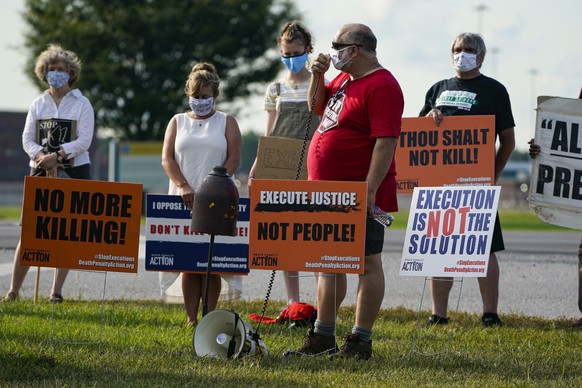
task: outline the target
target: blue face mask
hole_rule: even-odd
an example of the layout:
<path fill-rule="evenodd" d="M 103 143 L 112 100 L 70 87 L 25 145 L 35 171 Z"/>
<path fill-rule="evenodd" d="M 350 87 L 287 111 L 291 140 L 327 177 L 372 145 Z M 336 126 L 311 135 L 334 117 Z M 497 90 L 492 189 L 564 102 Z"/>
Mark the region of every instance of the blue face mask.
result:
<path fill-rule="evenodd" d="M 46 78 L 49 85 L 54 88 L 59 89 L 65 86 L 69 80 L 69 75 L 67 72 L 55 71 L 48 71 L 46 75 Z"/>
<path fill-rule="evenodd" d="M 296 74 L 304 67 L 307 60 L 308 54 L 309 53 L 305 52 L 303 54 L 295 56 L 291 56 L 287 57 L 283 56 L 281 57 L 281 61 L 286 65 L 289 70 Z"/>

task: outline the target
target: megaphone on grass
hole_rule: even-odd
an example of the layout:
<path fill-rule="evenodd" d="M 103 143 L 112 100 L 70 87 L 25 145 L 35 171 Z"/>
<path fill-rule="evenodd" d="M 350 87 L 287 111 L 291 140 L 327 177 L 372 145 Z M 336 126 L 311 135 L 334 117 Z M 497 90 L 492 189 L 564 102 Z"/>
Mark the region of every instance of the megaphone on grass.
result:
<path fill-rule="evenodd" d="M 249 356 L 261 355 L 265 357 L 268 355 L 268 349 L 253 330 L 250 324 L 240 319 L 240 317 L 236 312 L 229 310 L 221 310 L 219 309 L 206 314 L 201 320 L 196 328 L 193 341 L 195 351 L 197 355 L 202 357 L 206 356 L 223 359 L 238 358 Z"/>

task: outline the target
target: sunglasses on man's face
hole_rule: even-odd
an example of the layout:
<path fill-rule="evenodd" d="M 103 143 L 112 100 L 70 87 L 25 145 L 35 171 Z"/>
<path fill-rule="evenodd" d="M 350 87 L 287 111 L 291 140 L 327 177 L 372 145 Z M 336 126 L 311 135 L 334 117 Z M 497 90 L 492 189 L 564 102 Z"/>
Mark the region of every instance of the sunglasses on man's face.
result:
<path fill-rule="evenodd" d="M 339 50 L 343 48 L 352 46 L 363 47 L 361 46 L 363 45 L 351 43 L 353 44 L 344 43 L 332 42 L 331 45 L 332 49 L 337 50 Z"/>

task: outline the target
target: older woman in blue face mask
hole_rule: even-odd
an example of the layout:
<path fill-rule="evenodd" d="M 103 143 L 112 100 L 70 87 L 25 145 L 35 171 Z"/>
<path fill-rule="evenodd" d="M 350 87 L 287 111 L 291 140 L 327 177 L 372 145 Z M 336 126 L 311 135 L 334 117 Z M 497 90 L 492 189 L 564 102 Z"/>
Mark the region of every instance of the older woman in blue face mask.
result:
<path fill-rule="evenodd" d="M 269 85 L 265 95 L 264 108 L 267 113 L 267 120 L 265 136 L 272 136 L 302 139 L 306 138 L 310 140 L 320 120 L 320 116 L 312 116 L 309 122 L 310 113 L 307 103 L 308 97 L 307 93 L 311 74 L 307 67 L 308 56 L 313 50 L 312 36 L 308 29 L 299 21 L 294 20 L 285 23 L 281 30 L 277 41 L 281 56 L 281 60 L 288 70 L 283 78 Z M 283 271 L 283 275 L 289 304 L 300 301 L 299 280 L 297 271 Z M 256 159 L 249 173 L 249 181 L 248 185 L 249 191 L 255 174 L 256 164 Z"/>
<path fill-rule="evenodd" d="M 28 112 L 22 136 L 23 148 L 30 158 L 31 176 L 68 177 L 75 179 L 91 179 L 89 149 L 93 138 L 94 126 L 94 112 L 90 101 L 75 86 L 81 73 L 81 62 L 75 53 L 64 49 L 60 46 L 52 44 L 39 55 L 35 67 L 35 73 L 39 80 L 47 84 L 48 88 L 32 102 Z M 10 289 L 1 302 L 16 300 L 30 267 L 20 265 L 20 241 L 16 248 Z M 42 121 L 65 121 L 75 128 L 75 134 L 60 131 L 59 135 L 37 132 Z M 69 269 L 56 269 L 49 302 L 58 303 L 63 301 L 61 291 Z"/>

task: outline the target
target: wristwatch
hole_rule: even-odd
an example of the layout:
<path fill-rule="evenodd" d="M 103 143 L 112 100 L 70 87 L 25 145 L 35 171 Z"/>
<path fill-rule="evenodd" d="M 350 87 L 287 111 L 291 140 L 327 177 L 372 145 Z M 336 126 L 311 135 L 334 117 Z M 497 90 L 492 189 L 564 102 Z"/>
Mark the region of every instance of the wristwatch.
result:
<path fill-rule="evenodd" d="M 66 159 L 63 158 L 59 152 L 56 152 L 57 156 L 57 161 L 59 164 L 63 164 L 64 163 Z"/>

